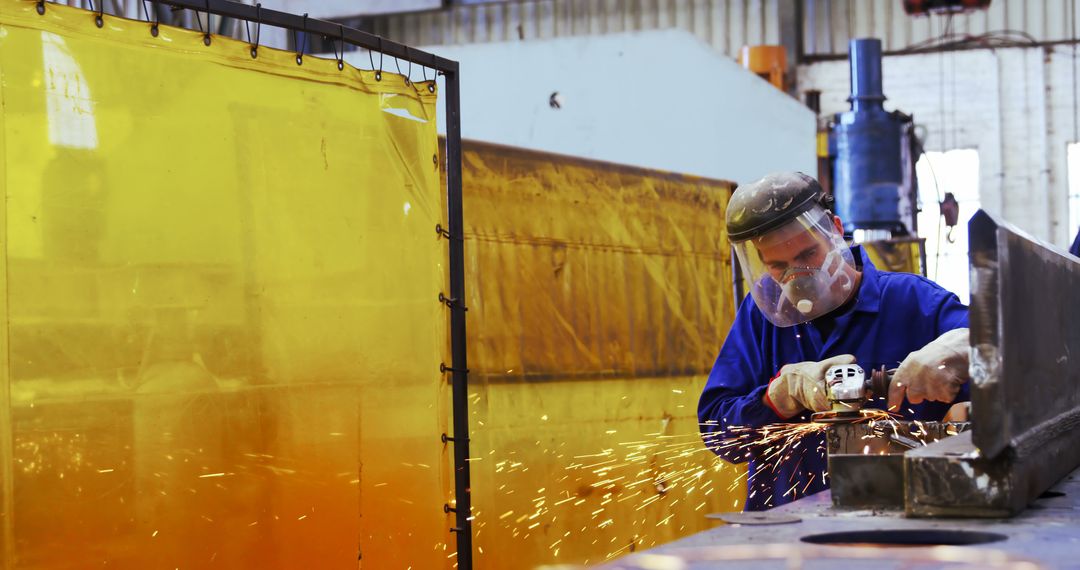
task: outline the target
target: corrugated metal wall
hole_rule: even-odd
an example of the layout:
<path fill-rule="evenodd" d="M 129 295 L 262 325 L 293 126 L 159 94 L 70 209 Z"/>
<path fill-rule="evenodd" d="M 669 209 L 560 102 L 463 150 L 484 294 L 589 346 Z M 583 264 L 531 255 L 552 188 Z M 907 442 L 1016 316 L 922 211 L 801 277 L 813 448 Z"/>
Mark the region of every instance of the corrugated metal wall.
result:
<path fill-rule="evenodd" d="M 742 44 L 780 44 L 780 12 L 786 2 L 802 1 L 804 52 L 808 55 L 845 54 L 849 38 L 870 36 L 882 38 L 888 51 L 897 51 L 941 35 L 948 28 L 952 33 L 976 35 L 1006 30 L 1025 33 L 1038 41 L 1063 41 L 1073 37 L 1070 20 L 1076 0 L 993 0 L 988 10 L 952 16 L 910 17 L 904 12 L 901 0 L 522 0 L 475 5 L 456 6 L 437 11 L 384 17 L 374 20 L 374 32 L 410 45 L 459 44 L 538 39 L 572 35 L 594 35 L 646 29 L 679 28 L 690 32 L 725 54 L 734 57 Z"/>
<path fill-rule="evenodd" d="M 741 45 L 781 44 L 781 10 L 793 10 L 795 2 L 801 2 L 804 54 L 811 56 L 846 54 L 848 40 L 853 37 L 879 37 L 888 51 L 898 51 L 939 37 L 945 32 L 976 36 L 994 32 L 1012 31 L 1007 40 L 1025 39 L 1023 33 L 1038 42 L 1068 41 L 1074 37 L 1073 17 L 1078 0 L 993 0 L 987 10 L 952 16 L 914 17 L 905 14 L 901 0 L 507 0 L 480 4 L 456 5 L 441 10 L 365 18 L 372 32 L 412 46 L 453 45 L 616 33 L 638 30 L 677 28 L 687 30 L 722 53 L 735 57 Z M 105 0 L 106 12 L 133 18 L 145 17 L 139 0 Z M 193 28 L 198 26 L 191 11 L 173 13 L 167 8 L 160 9 L 164 21 Z M 223 21 L 219 32 L 243 39 L 244 27 L 236 21 Z M 286 47 L 285 34 L 268 29 L 272 45 Z M 56 2 L 90 9 L 91 0 L 60 0 Z M 308 11 L 303 0 L 293 0 L 288 6 L 298 13 Z M 264 0 L 266 8 L 282 8 L 273 0 Z M 352 14 L 341 14 L 343 20 L 356 24 Z M 319 0 L 307 0 L 313 12 L 319 5 Z M 364 1 L 357 0 L 355 12 L 363 12 Z M 251 5 L 257 0 L 237 0 Z"/>
<path fill-rule="evenodd" d="M 989 9 L 951 16 L 907 16 L 900 0 L 804 0 L 804 52 L 809 55 L 846 54 L 848 40 L 855 37 L 881 37 L 886 51 L 898 51 L 940 36 L 948 30 L 952 34 L 979 36 L 987 33 L 1006 31 L 1029 35 L 1034 41 L 1045 42 L 1062 41 L 1072 39 L 1074 31 L 1069 21 L 1075 10 L 1076 0 L 992 0 Z"/>
<path fill-rule="evenodd" d="M 703 41 L 732 56 L 745 44 L 776 44 L 780 42 L 779 12 L 781 0 L 523 0 L 479 5 L 458 6 L 438 11 L 381 18 L 375 21 L 374 32 L 410 45 L 422 46 L 541 39 L 564 36 L 595 35 L 640 30 L 678 28 L 690 31 Z"/>

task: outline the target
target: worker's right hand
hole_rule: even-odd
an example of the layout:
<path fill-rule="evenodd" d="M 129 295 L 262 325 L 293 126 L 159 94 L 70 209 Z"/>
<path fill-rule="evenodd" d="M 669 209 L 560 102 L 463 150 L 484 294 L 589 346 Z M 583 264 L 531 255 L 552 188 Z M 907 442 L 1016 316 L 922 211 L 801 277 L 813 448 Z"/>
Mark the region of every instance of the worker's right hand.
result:
<path fill-rule="evenodd" d="M 828 396 L 828 391 L 825 379 L 825 373 L 832 366 L 856 363 L 855 357 L 849 354 L 832 357 L 820 362 L 803 362 L 785 365 L 770 383 L 763 398 L 765 403 L 782 418 L 787 419 L 793 417 L 805 410 L 816 411 L 828 411 L 831 406 Z"/>

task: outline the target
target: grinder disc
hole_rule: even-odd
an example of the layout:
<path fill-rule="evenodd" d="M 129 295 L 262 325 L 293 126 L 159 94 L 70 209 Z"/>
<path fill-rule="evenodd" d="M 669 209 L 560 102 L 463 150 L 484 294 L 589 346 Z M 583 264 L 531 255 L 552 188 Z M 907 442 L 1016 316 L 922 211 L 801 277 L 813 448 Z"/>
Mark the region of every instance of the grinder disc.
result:
<path fill-rule="evenodd" d="M 852 411 L 826 411 L 813 413 L 810 421 L 821 423 L 855 423 L 868 420 L 858 409 Z"/>

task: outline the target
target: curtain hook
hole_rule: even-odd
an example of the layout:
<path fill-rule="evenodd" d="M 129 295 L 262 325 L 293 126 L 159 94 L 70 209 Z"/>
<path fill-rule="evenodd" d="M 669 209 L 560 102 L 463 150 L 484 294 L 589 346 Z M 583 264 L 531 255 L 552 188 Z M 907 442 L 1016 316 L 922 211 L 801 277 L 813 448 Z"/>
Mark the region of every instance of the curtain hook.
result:
<path fill-rule="evenodd" d="M 258 57 L 258 48 L 260 43 L 261 29 L 261 3 L 255 4 L 256 10 L 256 28 L 255 41 L 250 50 L 250 54 L 253 59 Z M 250 23 L 245 19 L 245 27 L 247 35 L 248 43 L 251 44 Z"/>
<path fill-rule="evenodd" d="M 308 40 L 307 25 L 308 13 L 304 13 L 302 26 L 303 32 L 303 42 L 298 41 L 295 29 L 294 32 L 294 43 L 299 44 L 298 47 L 300 51 L 297 53 L 296 60 L 297 65 L 303 65 L 303 56 L 306 50 L 306 45 Z"/>
<path fill-rule="evenodd" d="M 100 0 L 96 12 L 95 19 L 95 23 L 98 28 L 102 28 L 104 24 L 103 16 L 104 4 L 104 0 Z M 95 6 L 93 0 L 89 0 L 91 10 L 95 10 Z M 39 10 L 39 14 L 43 12 L 43 10 Z"/>
<path fill-rule="evenodd" d="M 375 74 L 376 81 L 381 81 L 383 62 L 383 58 L 382 37 L 378 35 L 378 47 L 380 55 L 380 62 L 379 67 Z"/>
<path fill-rule="evenodd" d="M 343 57 L 345 52 L 344 45 L 345 42 L 344 37 L 344 31 L 343 24 L 339 24 L 339 42 L 340 54 L 338 58 L 338 63 L 337 63 L 339 71 L 344 69 L 344 65 Z"/>
<path fill-rule="evenodd" d="M 209 0 L 205 0 L 206 17 L 207 21 L 206 24 L 206 28 L 203 41 L 204 45 L 210 46 L 212 42 L 211 35 L 211 16 L 210 9 Z M 196 19 L 198 16 L 196 13 Z"/>
<path fill-rule="evenodd" d="M 159 33 L 158 22 L 156 17 L 157 13 L 155 9 L 155 16 L 154 20 L 151 20 L 149 8 L 147 4 L 147 0 L 142 0 L 142 6 L 144 11 L 146 15 L 147 22 L 151 23 L 150 32 L 153 37 L 157 37 Z"/>

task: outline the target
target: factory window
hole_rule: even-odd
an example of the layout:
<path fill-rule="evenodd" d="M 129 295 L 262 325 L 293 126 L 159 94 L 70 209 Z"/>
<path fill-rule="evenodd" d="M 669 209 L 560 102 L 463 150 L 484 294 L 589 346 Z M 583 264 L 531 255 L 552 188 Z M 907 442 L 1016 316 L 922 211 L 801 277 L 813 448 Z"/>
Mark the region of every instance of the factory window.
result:
<path fill-rule="evenodd" d="M 979 163 L 978 152 L 973 149 L 956 149 L 943 152 L 926 152 L 916 163 L 916 173 L 922 210 L 918 216 L 919 235 L 925 238 L 927 276 L 945 288 L 955 293 L 965 305 L 969 302 L 968 247 L 967 222 L 980 206 L 979 187 Z M 944 199 L 947 193 L 951 193 L 959 205 L 958 225 L 951 229 L 947 226 L 939 205 Z"/>
<path fill-rule="evenodd" d="M 1068 222 L 1068 236 L 1069 240 L 1066 245 L 1070 245 L 1080 225 L 1080 142 L 1068 144 L 1067 149 L 1068 189 L 1069 189 L 1068 200 L 1069 215 Z"/>

